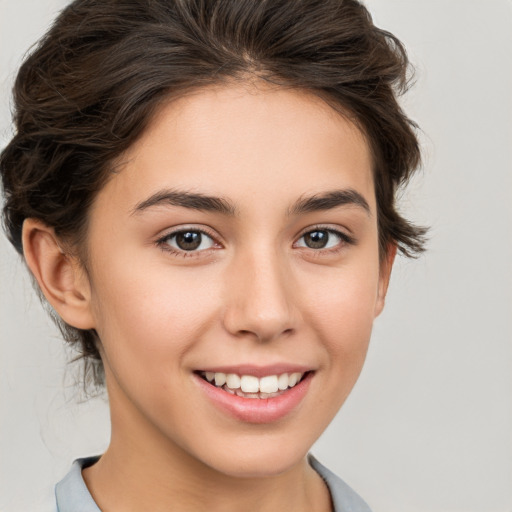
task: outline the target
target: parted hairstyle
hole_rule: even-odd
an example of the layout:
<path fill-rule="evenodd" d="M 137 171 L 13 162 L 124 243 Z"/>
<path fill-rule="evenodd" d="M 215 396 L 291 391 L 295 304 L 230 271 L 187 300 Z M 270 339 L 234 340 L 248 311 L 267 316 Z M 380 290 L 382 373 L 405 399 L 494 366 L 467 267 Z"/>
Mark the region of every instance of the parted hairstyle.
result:
<path fill-rule="evenodd" d="M 381 258 L 394 243 L 405 256 L 415 256 L 423 251 L 426 231 L 403 218 L 396 209 L 396 194 L 421 163 L 415 124 L 405 116 L 396 99 L 408 89 L 410 67 L 404 47 L 395 36 L 375 26 L 367 9 L 357 0 L 76 0 L 61 12 L 55 23 L 21 65 L 14 87 L 14 136 L 0 155 L 0 167 L 4 196 L 3 220 L 7 236 L 19 253 L 23 255 L 22 228 L 25 218 L 36 218 L 53 228 L 57 236 L 76 251 L 86 269 L 87 214 L 96 195 L 111 174 L 113 162 L 139 138 L 162 102 L 208 85 L 258 79 L 280 86 L 310 91 L 355 123 L 365 136 L 372 151 Z M 85 380 L 103 385 L 103 369 L 98 348 L 99 339 L 95 330 L 79 330 L 65 323 L 53 315 L 66 340 L 74 344 L 85 363 Z"/>

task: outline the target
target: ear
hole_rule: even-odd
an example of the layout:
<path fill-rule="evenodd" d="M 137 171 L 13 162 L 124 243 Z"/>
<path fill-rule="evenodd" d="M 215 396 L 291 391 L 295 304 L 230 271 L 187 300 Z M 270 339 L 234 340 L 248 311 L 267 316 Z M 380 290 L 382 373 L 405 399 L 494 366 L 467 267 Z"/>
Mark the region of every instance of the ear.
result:
<path fill-rule="evenodd" d="M 30 270 L 37 281 L 44 296 L 64 322 L 78 329 L 91 329 L 95 327 L 90 306 L 90 285 L 86 273 L 77 258 L 64 252 L 53 229 L 36 219 L 29 218 L 24 221 L 22 236 L 23 248 L 25 259 Z"/>
<path fill-rule="evenodd" d="M 383 259 L 380 263 L 379 281 L 378 284 L 377 298 L 375 306 L 375 312 L 374 316 L 377 317 L 382 311 L 384 307 L 390 278 L 393 265 L 397 251 L 397 246 L 393 243 L 388 244 L 386 253 Z"/>

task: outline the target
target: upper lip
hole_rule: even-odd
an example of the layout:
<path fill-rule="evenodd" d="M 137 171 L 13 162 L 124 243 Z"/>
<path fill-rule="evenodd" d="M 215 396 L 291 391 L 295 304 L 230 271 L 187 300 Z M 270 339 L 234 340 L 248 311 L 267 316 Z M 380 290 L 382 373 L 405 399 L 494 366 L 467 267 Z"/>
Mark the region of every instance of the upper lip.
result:
<path fill-rule="evenodd" d="M 265 376 L 274 375 L 280 375 L 286 373 L 305 373 L 313 369 L 309 366 L 287 363 L 276 363 L 270 365 L 260 366 L 249 364 L 214 366 L 202 368 L 198 371 L 206 372 L 232 374 L 243 375 L 249 375 L 260 378 Z"/>

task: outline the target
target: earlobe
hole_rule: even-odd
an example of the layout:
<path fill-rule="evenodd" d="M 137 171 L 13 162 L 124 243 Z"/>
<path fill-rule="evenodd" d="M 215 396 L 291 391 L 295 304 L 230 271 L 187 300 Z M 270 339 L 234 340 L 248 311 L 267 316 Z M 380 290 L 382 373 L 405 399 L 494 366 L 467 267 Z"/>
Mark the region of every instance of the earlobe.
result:
<path fill-rule="evenodd" d="M 390 243 L 387 248 L 386 254 L 380 265 L 379 282 L 378 284 L 377 299 L 375 307 L 375 312 L 374 316 L 377 317 L 382 311 L 384 307 L 390 278 L 393 265 L 397 251 L 397 247 L 395 243 Z"/>
<path fill-rule="evenodd" d="M 77 258 L 66 253 L 61 247 L 53 229 L 36 219 L 29 218 L 24 221 L 23 228 L 23 248 L 25 259 L 30 270 L 37 281 L 42 292 L 47 300 L 59 316 L 68 324 L 79 329 L 90 329 L 95 328 L 90 305 L 90 288 L 88 279 Z"/>

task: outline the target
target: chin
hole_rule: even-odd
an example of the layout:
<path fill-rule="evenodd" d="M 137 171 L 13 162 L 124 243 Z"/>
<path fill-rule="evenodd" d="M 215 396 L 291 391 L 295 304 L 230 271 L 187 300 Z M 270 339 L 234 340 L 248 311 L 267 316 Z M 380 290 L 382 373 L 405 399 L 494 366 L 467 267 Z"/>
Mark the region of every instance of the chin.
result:
<path fill-rule="evenodd" d="M 301 463 L 309 451 L 310 445 L 304 446 L 304 443 L 277 442 L 264 438 L 267 437 L 263 435 L 244 445 L 240 443 L 229 444 L 224 450 L 206 454 L 201 458 L 203 463 L 215 471 L 230 477 L 243 478 L 265 478 L 278 476 L 289 471 Z"/>

